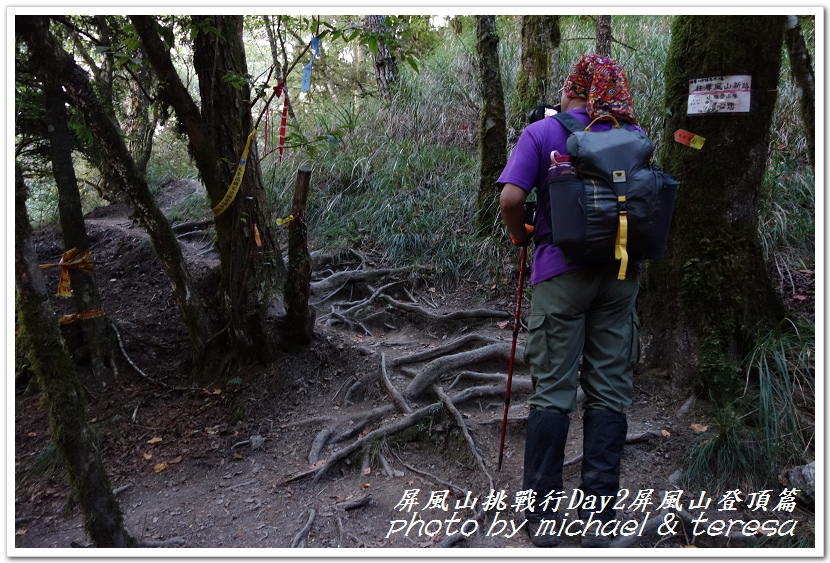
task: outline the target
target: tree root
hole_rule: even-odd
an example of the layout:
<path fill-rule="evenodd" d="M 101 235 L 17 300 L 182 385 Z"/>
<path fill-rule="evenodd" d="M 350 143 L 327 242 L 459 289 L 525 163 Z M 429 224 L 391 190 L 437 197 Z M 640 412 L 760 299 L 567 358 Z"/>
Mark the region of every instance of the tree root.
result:
<path fill-rule="evenodd" d="M 490 475 L 465 422 L 461 414 L 455 406 L 449 396 L 443 390 L 440 386 L 434 386 L 435 392 L 441 400 L 445 407 L 454 417 L 469 447 L 479 466 L 488 479 L 491 489 L 494 489 L 494 484 L 492 476 Z"/>
<path fill-rule="evenodd" d="M 406 398 L 412 400 L 416 400 L 441 377 L 451 370 L 467 365 L 481 362 L 498 360 L 509 361 L 511 347 L 511 343 L 505 342 L 499 342 L 478 349 L 439 358 L 428 363 L 409 384 L 402 395 Z M 517 348 L 516 361 L 523 355 Z"/>
<path fill-rule="evenodd" d="M 421 315 L 430 319 L 439 321 L 471 319 L 476 318 L 503 318 L 508 319 L 513 317 L 513 315 L 505 311 L 482 309 L 464 310 L 454 311 L 450 313 L 442 314 L 434 313 L 414 304 L 399 301 L 387 295 L 383 294 L 378 297 L 385 301 L 391 306 L 404 311 Z"/>
<path fill-rule="evenodd" d="M 155 548 L 180 547 L 185 545 L 186 543 L 185 539 L 181 537 L 175 537 L 160 541 L 152 540 L 140 540 L 138 547 L 145 548 Z"/>
<path fill-rule="evenodd" d="M 391 382 L 387 374 L 385 353 L 381 352 L 381 373 L 383 382 L 390 396 L 400 410 L 405 414 L 409 414 L 413 411 L 404 398 Z"/>
<path fill-rule="evenodd" d="M 347 501 L 341 502 L 334 505 L 337 508 L 341 508 L 346 511 L 350 511 L 367 505 L 371 503 L 372 499 L 371 494 L 366 494 L 361 497 Z"/>
<path fill-rule="evenodd" d="M 313 442 L 309 453 L 308 460 L 310 465 L 314 465 L 321 457 L 321 452 L 326 445 L 332 433 L 331 427 L 326 427 L 318 433 Z"/>
<path fill-rule="evenodd" d="M 366 386 L 379 375 L 375 372 L 371 372 L 362 376 L 349 387 L 344 397 L 344 403 L 348 405 L 356 403 L 359 399 L 355 397 L 364 391 Z"/>
<path fill-rule="evenodd" d="M 307 471 L 287 479 L 284 483 L 295 481 L 310 475 L 315 474 L 312 482 L 316 484 L 322 476 L 332 468 L 335 464 L 371 442 L 396 434 L 416 424 L 425 418 L 436 413 L 443 406 L 443 402 L 439 401 L 419 408 L 403 418 L 372 431 L 331 455 L 322 466 Z M 453 405 L 457 405 L 472 400 L 504 394 L 506 386 L 494 385 L 467 388 L 450 399 Z M 392 404 L 374 409 L 366 418 L 367 419 L 389 413 L 396 408 Z M 349 430 L 348 434 L 357 434 L 354 430 Z M 346 433 L 340 436 L 345 437 Z"/>
<path fill-rule="evenodd" d="M 335 273 L 321 280 L 311 282 L 310 287 L 311 291 L 316 292 L 325 292 L 330 291 L 335 288 L 346 282 L 367 281 L 380 278 L 387 276 L 410 272 L 413 271 L 409 268 L 392 268 L 390 269 L 364 270 L 348 270 Z"/>
<path fill-rule="evenodd" d="M 355 451 L 367 444 L 378 439 L 393 435 L 406 429 L 416 424 L 421 420 L 435 413 L 440 407 L 442 403 L 434 403 L 424 407 L 420 408 L 404 418 L 390 424 L 377 429 L 369 433 L 336 452 L 328 458 L 326 462 L 318 469 L 311 483 L 317 483 L 321 477 L 339 461 L 350 455 Z"/>
<path fill-rule="evenodd" d="M 676 413 L 675 417 L 679 419 L 684 417 L 692 407 L 694 403 L 696 398 L 694 394 L 689 396 L 689 397 Z"/>
<path fill-rule="evenodd" d="M 498 340 L 478 334 L 468 334 L 443 345 L 393 359 L 389 364 L 396 367 L 408 364 L 422 362 L 443 356 L 458 349 L 467 344 L 483 342 L 489 344 L 498 342 Z"/>
<path fill-rule="evenodd" d="M 308 534 L 312 528 L 316 515 L 316 511 L 313 509 L 309 509 L 309 516 L 308 520 L 305 525 L 297 534 L 293 539 L 290 547 L 294 548 L 298 547 Z"/>
<path fill-rule="evenodd" d="M 340 419 L 335 420 L 328 426 L 324 428 L 318 433 L 313 442 L 309 454 L 309 462 L 312 466 L 322 458 L 322 452 L 325 447 L 330 444 L 336 444 L 346 440 L 360 433 L 367 425 L 371 424 L 392 412 L 396 408 L 392 405 L 383 405 L 364 414 L 362 417 L 355 420 L 347 421 Z"/>
<path fill-rule="evenodd" d="M 433 480 L 434 482 L 446 487 L 454 493 L 459 494 L 463 494 L 467 491 L 449 482 L 444 481 L 430 473 L 417 468 L 404 462 L 395 453 L 395 456 L 401 464 L 404 467 L 417 474 L 425 476 Z"/>
<path fill-rule="evenodd" d="M 364 335 L 371 336 L 372 332 L 364 325 L 360 322 L 353 319 L 348 318 L 337 312 L 332 308 L 331 312 L 327 316 L 326 326 L 332 326 L 334 319 L 338 320 L 344 324 L 355 329 L 360 329 Z"/>

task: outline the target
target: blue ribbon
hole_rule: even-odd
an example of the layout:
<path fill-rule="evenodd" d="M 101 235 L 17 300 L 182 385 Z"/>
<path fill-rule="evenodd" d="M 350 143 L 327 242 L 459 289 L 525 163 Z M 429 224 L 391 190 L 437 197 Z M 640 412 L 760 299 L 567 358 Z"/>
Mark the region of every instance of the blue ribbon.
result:
<path fill-rule="evenodd" d="M 307 92 L 310 88 L 310 81 L 313 64 L 315 58 L 319 57 L 319 37 L 313 36 L 311 42 L 312 57 L 307 65 L 303 67 L 303 75 L 302 79 L 301 92 Z"/>

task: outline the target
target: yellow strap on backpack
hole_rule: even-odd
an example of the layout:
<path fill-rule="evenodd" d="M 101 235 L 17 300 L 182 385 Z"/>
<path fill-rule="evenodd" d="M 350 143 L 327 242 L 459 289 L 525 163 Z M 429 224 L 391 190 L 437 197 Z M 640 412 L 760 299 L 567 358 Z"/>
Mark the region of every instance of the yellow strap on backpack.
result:
<path fill-rule="evenodd" d="M 256 133 L 256 128 L 251 133 L 248 138 L 233 179 L 225 195 L 219 203 L 212 210 L 215 216 L 218 216 L 226 210 L 231 204 L 235 198 L 241 185 L 242 180 L 247 162 L 248 153 L 252 141 Z"/>
<path fill-rule="evenodd" d="M 615 259 L 621 260 L 620 269 L 618 275 L 619 280 L 625 279 L 628 262 L 627 241 L 627 210 L 620 210 L 619 225 L 615 249 Z M 624 204 L 627 196 L 618 196 L 619 203 Z"/>

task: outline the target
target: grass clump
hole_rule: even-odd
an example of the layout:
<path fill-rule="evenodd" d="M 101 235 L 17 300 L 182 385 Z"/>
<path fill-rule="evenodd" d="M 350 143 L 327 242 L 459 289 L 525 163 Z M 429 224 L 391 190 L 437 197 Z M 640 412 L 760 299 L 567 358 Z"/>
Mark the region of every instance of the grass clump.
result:
<path fill-rule="evenodd" d="M 688 486 L 723 490 L 737 488 L 743 491 L 755 491 L 775 486 L 781 470 L 806 463 L 815 456 L 815 398 L 814 364 L 815 336 L 814 325 L 804 318 L 798 321 L 786 320 L 772 330 L 758 335 L 755 346 L 746 358 L 746 381 L 743 395 L 729 404 L 720 404 L 716 399 L 715 430 L 699 434 L 689 451 L 684 477 Z"/>

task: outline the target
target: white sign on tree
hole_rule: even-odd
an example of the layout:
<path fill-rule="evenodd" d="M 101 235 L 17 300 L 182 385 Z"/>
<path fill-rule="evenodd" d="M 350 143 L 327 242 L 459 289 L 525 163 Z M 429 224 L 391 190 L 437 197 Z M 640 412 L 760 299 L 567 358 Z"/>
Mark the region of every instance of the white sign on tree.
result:
<path fill-rule="evenodd" d="M 751 81 L 751 75 L 735 75 L 733 76 L 718 76 L 693 79 L 689 81 L 689 93 L 687 115 L 693 115 L 723 113 L 745 113 L 750 111 Z"/>

